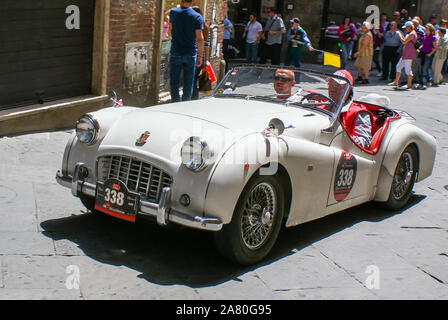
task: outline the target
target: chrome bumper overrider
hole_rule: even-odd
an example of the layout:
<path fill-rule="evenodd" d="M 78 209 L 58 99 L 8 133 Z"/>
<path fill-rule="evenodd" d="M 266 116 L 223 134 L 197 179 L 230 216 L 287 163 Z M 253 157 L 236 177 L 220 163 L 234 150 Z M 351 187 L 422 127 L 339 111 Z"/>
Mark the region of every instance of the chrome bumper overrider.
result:
<path fill-rule="evenodd" d="M 139 214 L 154 217 L 156 217 L 159 225 L 165 226 L 170 222 L 197 229 L 211 231 L 220 231 L 223 225 L 220 219 L 212 218 L 208 218 L 197 216 L 193 217 L 183 213 L 174 210 L 170 208 L 171 194 L 171 188 L 167 187 L 162 190 L 162 194 L 158 204 L 142 200 L 140 200 L 139 210 Z M 56 179 L 59 184 L 72 190 L 72 194 L 77 197 L 82 194 L 95 198 L 96 194 L 96 185 L 86 182 L 79 178 L 79 174 L 83 166 L 83 163 L 78 163 L 75 168 L 74 173 L 74 177 L 63 175 L 59 170 L 56 175 Z"/>

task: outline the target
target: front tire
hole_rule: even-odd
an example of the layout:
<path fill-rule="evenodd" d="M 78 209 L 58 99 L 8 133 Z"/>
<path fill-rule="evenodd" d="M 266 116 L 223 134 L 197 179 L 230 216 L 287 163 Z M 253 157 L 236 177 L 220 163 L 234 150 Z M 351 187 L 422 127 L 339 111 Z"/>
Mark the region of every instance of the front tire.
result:
<path fill-rule="evenodd" d="M 388 209 L 395 210 L 402 209 L 408 202 L 411 197 L 417 174 L 418 166 L 418 151 L 414 145 L 410 145 L 405 150 L 400 157 L 394 175 L 389 198 L 385 205 Z"/>
<path fill-rule="evenodd" d="M 271 176 L 256 176 L 249 181 L 244 189 L 235 208 L 232 220 L 230 224 L 224 226 L 222 230 L 215 234 L 215 242 L 218 249 L 223 256 L 239 264 L 246 265 L 251 265 L 260 262 L 268 255 L 275 243 L 279 233 L 283 219 L 285 207 L 285 199 L 283 187 L 275 177 Z"/>

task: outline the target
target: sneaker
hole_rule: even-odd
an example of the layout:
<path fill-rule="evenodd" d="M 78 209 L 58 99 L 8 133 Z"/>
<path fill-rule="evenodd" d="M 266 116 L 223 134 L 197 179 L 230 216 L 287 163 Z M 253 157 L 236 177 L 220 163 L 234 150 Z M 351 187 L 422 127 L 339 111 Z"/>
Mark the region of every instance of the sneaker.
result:
<path fill-rule="evenodd" d="M 361 77 L 359 77 L 353 81 L 358 82 L 362 82 L 363 80 L 363 78 Z"/>
<path fill-rule="evenodd" d="M 398 87 L 397 83 L 396 85 L 395 82 L 390 82 L 392 83 L 388 83 L 387 86 L 389 86 Z"/>
<path fill-rule="evenodd" d="M 377 77 L 382 77 L 383 76 L 382 72 L 381 72 L 377 74 Z"/>
<path fill-rule="evenodd" d="M 362 84 L 369 84 L 369 79 L 364 79 L 363 81 L 362 79 Z"/>

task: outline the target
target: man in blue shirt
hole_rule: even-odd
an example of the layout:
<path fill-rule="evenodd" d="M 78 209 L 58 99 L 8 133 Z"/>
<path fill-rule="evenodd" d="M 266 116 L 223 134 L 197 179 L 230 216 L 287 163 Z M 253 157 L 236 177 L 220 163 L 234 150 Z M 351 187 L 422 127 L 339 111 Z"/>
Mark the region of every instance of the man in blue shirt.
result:
<path fill-rule="evenodd" d="M 183 0 L 180 7 L 176 8 L 170 10 L 170 23 L 172 38 L 172 43 L 170 55 L 170 87 L 172 102 L 180 102 L 179 88 L 181 71 L 183 71 L 183 92 L 182 101 L 190 101 L 192 97 L 195 72 L 195 68 L 202 65 L 204 45 L 204 39 L 202 31 L 203 27 L 203 19 L 200 14 L 196 13 L 192 8 L 194 0 Z"/>
<path fill-rule="evenodd" d="M 227 17 L 224 20 L 223 41 L 223 56 L 226 63 L 226 72 L 228 72 L 229 68 L 230 60 L 230 56 L 229 47 L 231 43 L 231 35 L 233 31 L 233 25 Z"/>

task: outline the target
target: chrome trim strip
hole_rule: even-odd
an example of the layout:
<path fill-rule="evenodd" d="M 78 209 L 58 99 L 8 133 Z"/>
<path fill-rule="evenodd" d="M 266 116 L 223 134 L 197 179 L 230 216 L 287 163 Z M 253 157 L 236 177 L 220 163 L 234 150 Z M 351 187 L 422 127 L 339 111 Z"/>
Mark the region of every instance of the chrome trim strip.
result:
<path fill-rule="evenodd" d="M 158 204 L 142 200 L 140 200 L 140 205 L 139 214 L 147 216 L 156 217 L 158 223 L 162 226 L 167 226 L 169 222 L 171 222 L 188 227 L 206 231 L 212 231 L 216 232 L 222 230 L 223 224 L 220 219 L 214 218 L 209 218 L 197 216 L 193 217 L 170 208 L 171 194 L 171 188 L 166 187 L 162 189 L 162 194 Z M 65 176 L 59 170 L 56 174 L 56 180 L 58 184 L 76 191 L 76 196 L 84 194 L 94 198 L 96 195 L 96 185 L 75 179 L 70 176 Z M 75 172 L 80 170 L 83 164 L 82 163 L 78 163 L 75 168 Z"/>

